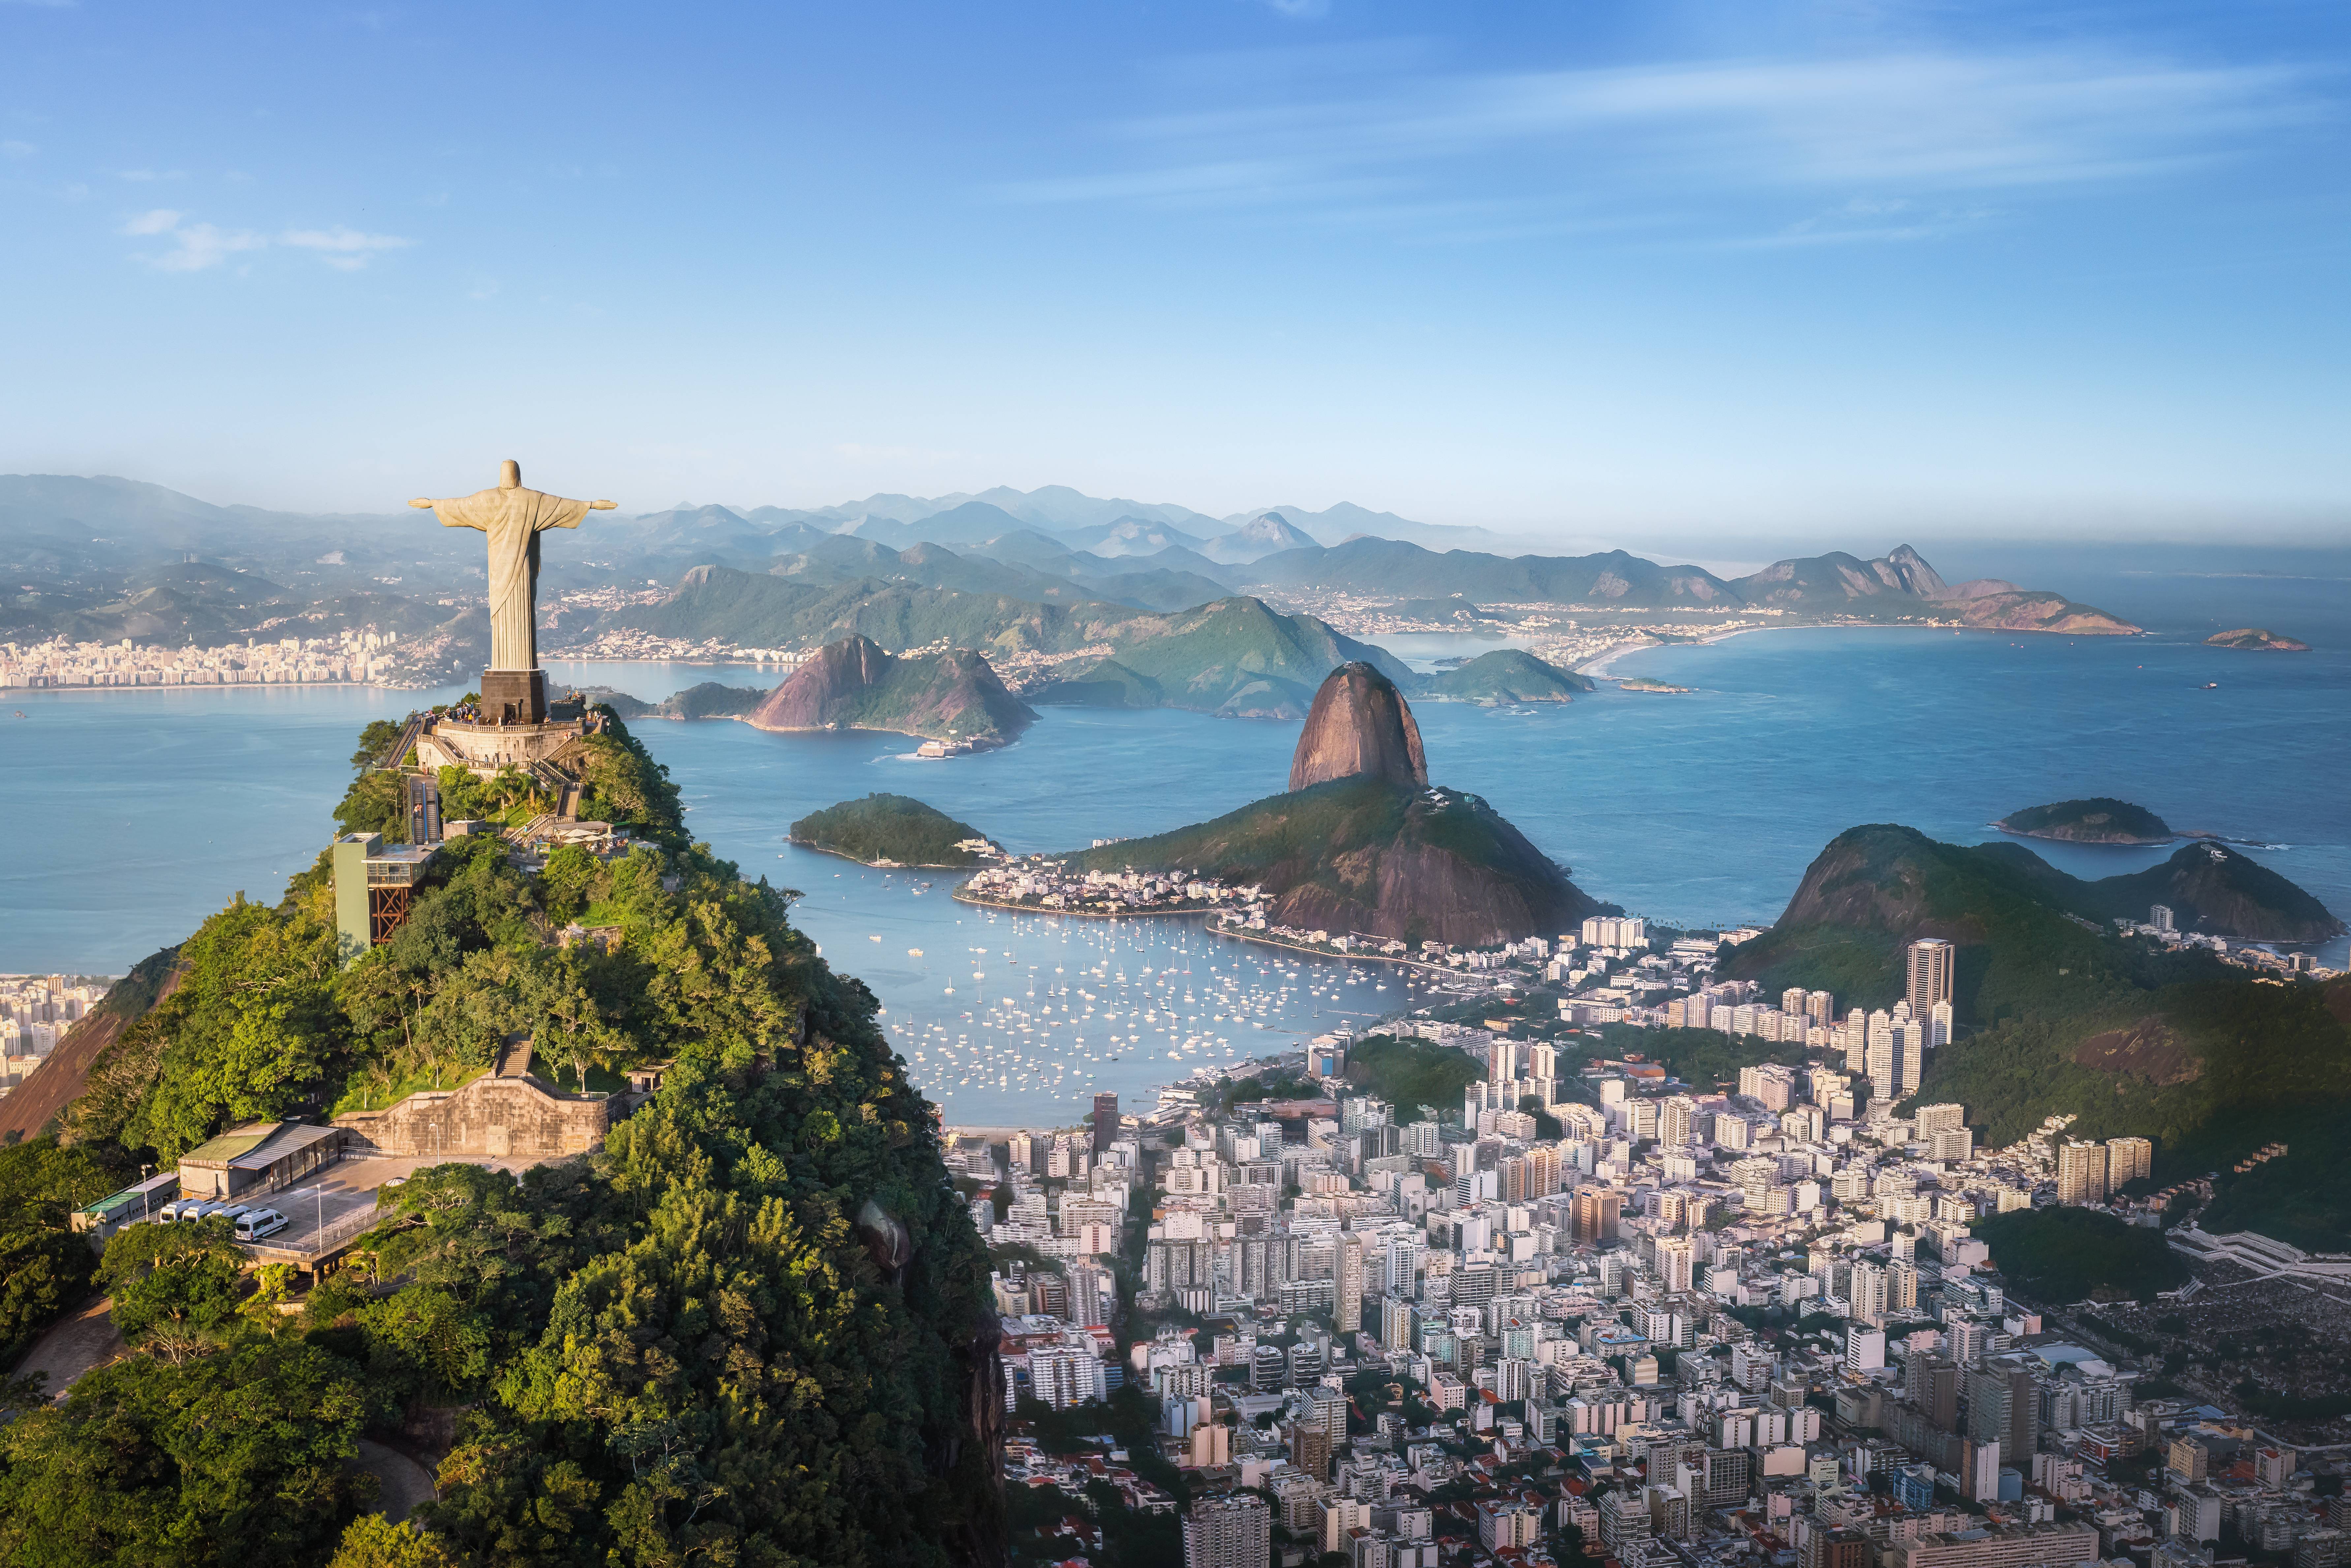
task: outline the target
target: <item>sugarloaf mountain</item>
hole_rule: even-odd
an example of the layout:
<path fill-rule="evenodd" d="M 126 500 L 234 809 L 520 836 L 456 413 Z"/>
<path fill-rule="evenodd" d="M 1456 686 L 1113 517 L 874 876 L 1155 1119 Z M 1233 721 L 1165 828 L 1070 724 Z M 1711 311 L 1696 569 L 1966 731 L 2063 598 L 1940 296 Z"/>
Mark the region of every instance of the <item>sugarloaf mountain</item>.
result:
<path fill-rule="evenodd" d="M 1479 796 L 1431 785 L 1419 730 L 1403 695 L 1371 664 L 1349 662 L 1331 672 L 1317 692 L 1293 757 L 1289 789 L 1205 823 L 1066 856 L 1075 869 L 1179 870 L 1266 890 L 1269 924 L 1405 941 L 1480 947 L 1572 929 L 1589 915 L 1607 911 Z"/>

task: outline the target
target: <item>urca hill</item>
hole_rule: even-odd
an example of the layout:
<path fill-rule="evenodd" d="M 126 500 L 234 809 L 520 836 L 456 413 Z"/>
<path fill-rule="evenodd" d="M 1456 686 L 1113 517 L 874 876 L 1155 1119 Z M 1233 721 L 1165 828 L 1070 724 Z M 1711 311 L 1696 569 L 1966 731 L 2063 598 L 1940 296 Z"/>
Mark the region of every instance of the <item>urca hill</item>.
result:
<path fill-rule="evenodd" d="M 1419 731 L 1403 695 L 1390 679 L 1367 663 L 1347 663 L 1330 673 L 1316 693 L 1293 758 L 1289 789 L 1205 823 L 1063 857 L 1075 870 L 1183 870 L 1234 884 L 1257 884 L 1270 896 L 1270 920 L 1280 925 L 1405 940 L 1484 946 L 1561 930 L 1604 910 L 1510 823 L 1476 795 L 1431 786 Z"/>
<path fill-rule="evenodd" d="M 900 658 L 862 635 L 852 635 L 823 646 L 749 714 L 753 727 L 769 730 L 863 729 L 890 731 L 938 740 L 999 746 L 1015 737 L 1036 719 L 1034 712 L 1008 692 L 983 655 L 967 649 Z"/>

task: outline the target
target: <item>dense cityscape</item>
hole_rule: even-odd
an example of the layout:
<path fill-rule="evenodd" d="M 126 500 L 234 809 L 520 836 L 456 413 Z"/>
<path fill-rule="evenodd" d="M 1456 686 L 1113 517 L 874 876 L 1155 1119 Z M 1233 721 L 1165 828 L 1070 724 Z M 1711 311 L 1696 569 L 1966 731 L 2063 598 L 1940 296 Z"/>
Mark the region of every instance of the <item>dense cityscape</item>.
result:
<path fill-rule="evenodd" d="M 1992 1218 L 2063 1207 L 2154 1228 L 2210 1193 L 2209 1182 L 2149 1192 L 2150 1139 L 2074 1139 L 2059 1115 L 2011 1147 L 1980 1149 L 1959 1103 L 1896 1109 L 1949 1033 L 1950 948 L 1929 940 L 1910 948 L 1908 996 L 1890 1009 L 1844 1018 L 1822 991 L 1761 1003 L 1708 979 L 1715 941 L 1652 939 L 1638 920 L 1594 919 L 1580 934 L 1456 960 L 1502 995 L 1559 982 L 1626 996 L 1562 1002 L 1562 1020 L 1658 1023 L 1667 1032 L 1606 1030 L 1650 1049 L 1593 1055 L 1599 1031 L 1533 1039 L 1522 1021 L 1472 1027 L 1421 1013 L 1282 1059 L 1205 1070 L 1137 1116 L 1098 1096 L 1091 1124 L 1059 1134 L 960 1135 L 950 1156 L 992 1250 L 1014 1426 L 1006 1462 L 1021 1562 L 1158 1538 L 1190 1568 L 1344 1561 L 1360 1568 L 1484 1563 L 1894 1565 L 2212 1563 L 2218 1542 L 2315 1568 L 2345 1561 L 2338 1448 L 2304 1461 L 2288 1437 L 2166 1373 L 2155 1342 L 2060 1300 L 2021 1294 L 1974 1228 Z M 2189 1221 L 2174 1236 L 2200 1269 L 2150 1312 L 2266 1274 L 2342 1287 L 2346 1271 L 2252 1235 L 2208 1238 Z M 1684 1025 L 1796 1043 L 1817 1061 L 1744 1064 L 1729 1084 L 1684 1082 L 1663 1063 Z M 1377 1085 L 1441 1082 L 1449 1064 L 1459 1103 L 1399 1103 Z M 1656 1009 L 1633 998 L 1687 988 Z"/>
<path fill-rule="evenodd" d="M 62 1037 L 103 997 L 113 982 L 110 977 L 0 975 L 0 1097 L 17 1087 L 53 1052 Z"/>
<path fill-rule="evenodd" d="M 208 686 L 321 683 L 386 683 L 392 674 L 397 632 L 348 630 L 333 637 L 285 636 L 207 646 L 169 647 L 157 641 L 74 642 L 61 637 L 36 643 L 0 643 L 0 688 Z"/>

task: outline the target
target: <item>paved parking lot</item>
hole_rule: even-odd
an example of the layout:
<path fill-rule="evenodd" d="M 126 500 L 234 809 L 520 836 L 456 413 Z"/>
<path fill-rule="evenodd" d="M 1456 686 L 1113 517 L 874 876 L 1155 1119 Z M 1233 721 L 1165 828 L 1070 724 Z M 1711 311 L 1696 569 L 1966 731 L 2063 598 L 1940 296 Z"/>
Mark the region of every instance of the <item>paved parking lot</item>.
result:
<path fill-rule="evenodd" d="M 251 1201 L 257 1207 L 274 1207 L 287 1216 L 290 1224 L 259 1244 L 269 1250 L 308 1254 L 315 1251 L 321 1233 L 333 1241 L 348 1234 L 354 1223 L 365 1229 L 361 1217 L 374 1213 L 378 1191 L 387 1180 L 454 1161 L 447 1155 L 411 1156 L 364 1155 L 346 1158 L 319 1173 L 319 1179 L 273 1192 Z M 462 1161 L 518 1175 L 532 1163 L 527 1160 L 478 1158 Z"/>

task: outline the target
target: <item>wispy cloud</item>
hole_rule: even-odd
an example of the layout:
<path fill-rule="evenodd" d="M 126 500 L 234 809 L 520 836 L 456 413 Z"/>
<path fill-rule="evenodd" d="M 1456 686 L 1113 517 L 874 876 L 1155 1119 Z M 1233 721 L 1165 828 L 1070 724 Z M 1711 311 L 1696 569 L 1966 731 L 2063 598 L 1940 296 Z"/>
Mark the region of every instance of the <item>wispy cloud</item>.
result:
<path fill-rule="evenodd" d="M 185 171 L 158 171 L 147 169 L 118 171 L 117 178 L 131 183 L 151 183 L 162 181 L 177 181 L 186 178 Z"/>
<path fill-rule="evenodd" d="M 198 223 L 170 230 L 176 247 L 155 260 L 153 265 L 165 271 L 201 271 L 218 265 L 231 256 L 264 248 L 268 242 L 264 237 L 248 231 L 223 229 L 210 223 Z"/>
<path fill-rule="evenodd" d="M 1377 213 L 1364 193 L 1386 190 L 1399 217 L 1438 200 L 1469 198 L 1518 205 L 1527 222 L 1587 221 L 1679 208 L 1717 213 L 1734 206 L 1750 230 L 1754 199 L 1898 192 L 1877 200 L 1938 198 L 1945 215 L 1849 213 L 1845 222 L 1810 220 L 1767 243 L 1831 243 L 1828 237 L 1920 238 L 1978 223 L 1975 193 L 2036 191 L 2152 176 L 2238 154 L 2262 137 L 2319 118 L 2314 73 L 2286 66 L 2200 66 L 2081 52 L 1976 54 L 1922 52 L 1838 60 L 1729 60 L 1624 68 L 1464 74 L 1426 73 L 1402 49 L 1384 59 L 1357 51 L 1328 73 L 1311 69 L 1311 50 L 1181 64 L 1186 93 L 1226 98 L 1228 105 L 1132 119 L 1103 128 L 1108 167 L 1004 183 L 988 193 L 1009 203 L 1287 206 L 1300 215 Z"/>
<path fill-rule="evenodd" d="M 38 149 L 32 143 L 17 140 L 0 140 L 0 156 L 13 162 L 20 162 L 32 158 Z"/>
<path fill-rule="evenodd" d="M 187 223 L 184 212 L 161 207 L 131 217 L 121 225 L 120 233 L 133 237 L 169 237 L 174 248 L 141 257 L 161 271 L 196 272 L 220 265 L 231 256 L 266 249 L 274 244 L 315 254 L 326 264 L 340 270 L 355 271 L 364 267 L 374 255 L 414 243 L 404 237 L 365 233 L 340 225 L 326 229 L 288 229 L 273 237 L 248 230 L 227 230 L 207 222 Z"/>
<path fill-rule="evenodd" d="M 343 270 L 358 270 L 365 267 L 374 255 L 389 250 L 406 247 L 414 242 L 403 237 L 365 233 L 340 225 L 328 229 L 288 230 L 280 236 L 281 244 L 315 253 L 329 266 Z"/>

